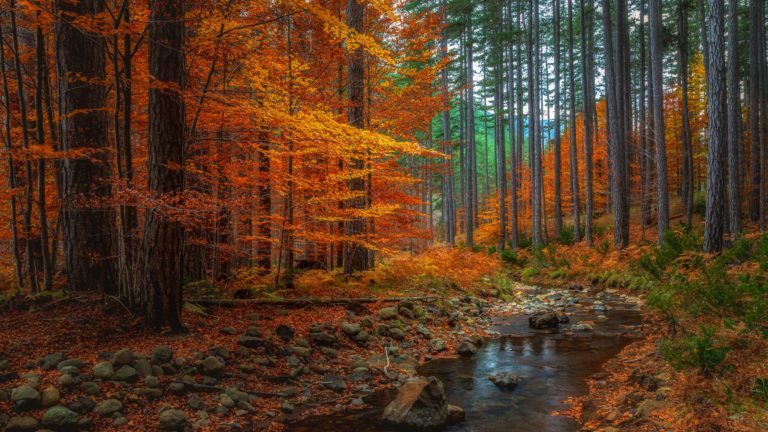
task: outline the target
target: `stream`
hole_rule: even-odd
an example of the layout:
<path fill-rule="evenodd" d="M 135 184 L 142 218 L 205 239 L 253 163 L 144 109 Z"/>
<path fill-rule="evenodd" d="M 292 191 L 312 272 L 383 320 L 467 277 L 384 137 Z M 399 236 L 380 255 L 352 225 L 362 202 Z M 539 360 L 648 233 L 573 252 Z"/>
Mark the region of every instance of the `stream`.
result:
<path fill-rule="evenodd" d="M 420 375 L 438 377 L 444 384 L 448 402 L 464 408 L 467 419 L 462 423 L 446 427 L 445 431 L 499 432 L 513 430 L 517 432 L 571 432 L 580 430 L 578 423 L 569 418 L 552 414 L 568 407 L 563 401 L 570 397 L 586 394 L 588 377 L 600 371 L 604 362 L 613 357 L 632 340 L 633 329 L 641 323 L 641 314 L 637 306 L 606 300 L 608 310 L 600 320 L 592 311 L 578 312 L 570 316 L 570 324 L 562 324 L 559 332 L 533 330 L 528 328 L 527 316 L 518 314 L 496 317 L 492 328 L 499 336 L 487 339 L 476 355 L 468 358 L 441 358 L 425 363 L 419 370 Z M 299 432 L 352 432 L 397 431 L 401 429 L 381 423 L 381 414 L 384 408 L 395 396 L 396 390 L 377 392 L 366 400 L 372 407 L 361 411 L 310 418 L 290 426 L 289 430 Z M 501 390 L 488 380 L 488 376 L 503 371 L 512 371 L 520 377 L 520 384 L 513 390 Z M 593 332 L 572 332 L 567 330 L 574 324 L 587 321 L 593 326 Z"/>

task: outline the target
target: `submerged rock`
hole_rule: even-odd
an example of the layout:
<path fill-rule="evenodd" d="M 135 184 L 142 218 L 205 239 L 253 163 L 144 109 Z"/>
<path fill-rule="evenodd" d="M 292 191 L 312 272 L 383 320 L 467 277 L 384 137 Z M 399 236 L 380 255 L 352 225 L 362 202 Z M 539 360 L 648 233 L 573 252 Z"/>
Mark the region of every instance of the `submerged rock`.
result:
<path fill-rule="evenodd" d="M 398 426 L 419 429 L 429 429 L 439 427 L 445 424 L 448 418 L 448 405 L 445 398 L 445 393 L 442 383 L 435 377 L 416 377 L 407 381 L 400 389 L 395 399 L 384 409 L 383 420 Z"/>
<path fill-rule="evenodd" d="M 557 329 L 561 321 L 557 314 L 553 312 L 541 312 L 529 317 L 529 327 L 535 329 Z"/>
<path fill-rule="evenodd" d="M 489 376 L 488 379 L 499 388 L 508 389 L 514 389 L 518 385 L 519 379 L 517 376 L 510 372 L 499 372 L 499 373 Z"/>

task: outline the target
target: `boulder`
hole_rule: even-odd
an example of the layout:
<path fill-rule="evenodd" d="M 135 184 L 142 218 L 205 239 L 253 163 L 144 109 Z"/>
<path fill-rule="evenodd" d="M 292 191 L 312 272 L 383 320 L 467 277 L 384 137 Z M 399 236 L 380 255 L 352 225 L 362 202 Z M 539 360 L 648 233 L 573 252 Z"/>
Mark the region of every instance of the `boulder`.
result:
<path fill-rule="evenodd" d="M 508 389 L 514 389 L 518 385 L 519 377 L 510 372 L 500 372 L 494 375 L 488 376 L 488 379 L 499 388 Z"/>
<path fill-rule="evenodd" d="M 379 310 L 378 315 L 379 319 L 385 320 L 394 319 L 397 315 L 397 308 L 393 307 L 387 307 Z"/>
<path fill-rule="evenodd" d="M 199 370 L 203 375 L 212 376 L 217 376 L 221 374 L 226 366 L 224 362 L 218 358 L 214 356 L 209 356 L 200 363 Z"/>
<path fill-rule="evenodd" d="M 242 337 L 238 338 L 237 344 L 244 347 L 249 348 L 256 348 L 260 347 L 264 345 L 264 341 L 262 338 L 258 337 L 244 336 L 240 336 Z"/>
<path fill-rule="evenodd" d="M 42 417 L 42 424 L 46 427 L 55 430 L 68 430 L 75 429 L 78 424 L 78 414 L 68 408 L 58 405 L 48 409 Z"/>
<path fill-rule="evenodd" d="M 453 424 L 462 422 L 465 418 L 465 413 L 464 409 L 458 406 L 454 405 L 448 404 L 447 413 L 447 424 Z"/>
<path fill-rule="evenodd" d="M 446 423 L 448 416 L 448 406 L 446 402 L 444 389 L 442 384 L 436 377 L 416 377 L 407 381 L 400 389 L 395 399 L 384 409 L 383 420 L 394 425 L 405 428 L 424 429 L 429 429 L 441 427 Z"/>
<path fill-rule="evenodd" d="M 159 364 L 170 363 L 173 358 L 173 351 L 169 347 L 163 346 L 158 346 L 153 349 L 153 351 L 151 359 L 153 363 Z"/>
<path fill-rule="evenodd" d="M 334 391 L 339 392 L 346 390 L 347 386 L 343 379 L 336 375 L 329 374 L 325 374 L 321 382 L 322 385 L 327 388 Z"/>
<path fill-rule="evenodd" d="M 39 423 L 34 417 L 26 416 L 15 416 L 10 419 L 7 423 L 4 430 L 7 432 L 33 432 L 38 430 Z"/>
<path fill-rule="evenodd" d="M 139 376 L 138 372 L 133 367 L 125 365 L 118 369 L 113 377 L 118 381 L 131 382 L 138 380 Z"/>
<path fill-rule="evenodd" d="M 113 364 L 105 361 L 97 364 L 93 367 L 92 372 L 95 377 L 103 380 L 107 380 L 111 379 L 114 374 Z"/>
<path fill-rule="evenodd" d="M 458 345 L 457 349 L 457 353 L 463 356 L 469 356 L 473 355 L 477 352 L 477 348 L 475 344 L 470 340 L 465 339 Z"/>
<path fill-rule="evenodd" d="M 276 328 L 275 333 L 281 340 L 286 341 L 290 341 L 293 337 L 296 331 L 291 327 L 285 324 L 281 324 Z"/>
<path fill-rule="evenodd" d="M 557 329 L 560 323 L 560 319 L 556 313 L 552 312 L 541 312 L 529 317 L 529 327 L 535 329 Z"/>
<path fill-rule="evenodd" d="M 49 386 L 44 389 L 41 393 L 41 405 L 46 408 L 53 406 L 58 404 L 61 398 L 60 392 L 57 388 L 53 386 Z"/>
<path fill-rule="evenodd" d="M 46 370 L 51 370 L 55 369 L 58 363 L 62 361 L 65 357 L 63 352 L 58 352 L 49 354 L 40 359 L 38 363 L 41 369 Z"/>
<path fill-rule="evenodd" d="M 353 337 L 360 333 L 362 330 L 361 324 L 353 323 L 344 322 L 346 323 L 342 323 L 341 328 L 344 333 L 348 336 Z"/>
<path fill-rule="evenodd" d="M 111 359 L 111 362 L 114 367 L 120 367 L 126 365 L 130 365 L 134 361 L 134 357 L 133 352 L 129 349 L 123 349 L 114 353 Z"/>
<path fill-rule="evenodd" d="M 11 399 L 17 412 L 23 412 L 38 408 L 40 405 L 40 393 L 32 387 L 24 385 L 14 389 L 11 394 Z"/>
<path fill-rule="evenodd" d="M 159 425 L 161 430 L 176 431 L 183 430 L 187 423 L 187 416 L 183 411 L 175 409 L 169 409 L 162 412 L 159 419 Z"/>
<path fill-rule="evenodd" d="M 97 414 L 103 417 L 108 417 L 117 412 L 121 411 L 123 406 L 119 400 L 115 399 L 108 399 L 101 402 L 95 406 L 94 411 Z"/>

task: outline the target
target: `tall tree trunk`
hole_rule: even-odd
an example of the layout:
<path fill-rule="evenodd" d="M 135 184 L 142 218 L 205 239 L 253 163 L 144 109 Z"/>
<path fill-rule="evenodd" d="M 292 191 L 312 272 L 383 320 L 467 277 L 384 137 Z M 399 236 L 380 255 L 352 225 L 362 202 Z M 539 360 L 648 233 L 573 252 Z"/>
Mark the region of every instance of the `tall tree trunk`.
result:
<path fill-rule="evenodd" d="M 2 76 L 3 96 L 3 101 L 6 108 L 4 111 L 4 134 L 5 148 L 7 155 L 7 184 L 9 190 L 15 190 L 17 186 L 16 169 L 13 154 L 11 127 L 11 111 L 8 107 L 10 106 L 10 94 L 6 68 L 5 47 L 5 43 L 0 43 L 0 72 Z M 10 212 L 11 250 L 14 266 L 17 290 L 21 291 L 24 286 L 24 277 L 21 258 L 19 248 L 19 240 L 17 218 L 17 197 L 15 193 L 10 195 Z M 0 20 L 0 41 L 4 40 L 2 24 Z"/>
<path fill-rule="evenodd" d="M 580 0 L 581 45 L 582 57 L 582 77 L 583 99 L 583 132 L 585 168 L 585 238 L 589 246 L 593 245 L 592 230 L 592 223 L 594 211 L 593 168 L 593 130 L 594 122 L 593 115 L 594 111 L 592 106 L 594 95 L 592 75 L 593 71 L 591 56 L 591 34 L 593 27 L 591 23 L 593 19 L 592 0 Z"/>
<path fill-rule="evenodd" d="M 504 106 L 503 54 L 503 49 L 497 41 L 498 45 L 494 47 L 494 100 L 495 126 L 494 133 L 496 153 L 496 158 L 499 211 L 499 234 L 498 249 L 499 253 L 504 250 L 507 240 L 507 229 L 506 224 L 507 220 L 506 205 L 507 186 L 506 179 L 505 129 L 503 112 Z M 502 11 L 500 7 L 497 16 L 502 17 Z M 502 24 L 499 19 L 496 28 L 500 28 Z"/>
<path fill-rule="evenodd" d="M 574 42 L 573 19 L 573 9 L 572 0 L 568 0 L 568 77 L 569 99 L 569 149 L 570 171 L 570 190 L 572 198 L 572 208 L 574 241 L 578 243 L 581 239 L 580 210 L 580 193 L 578 167 L 578 155 L 576 137 L 576 91 L 574 73 Z"/>
<path fill-rule="evenodd" d="M 685 213 L 685 223 L 687 227 L 692 227 L 693 201 L 693 153 L 691 139 L 688 88 L 688 11 L 689 5 L 688 0 L 683 0 L 678 6 L 678 11 L 679 43 L 678 47 L 679 67 L 679 79 L 681 87 L 682 99 L 682 149 L 683 153 L 682 174 L 682 191 L 683 205 Z"/>
<path fill-rule="evenodd" d="M 751 185 L 749 197 L 750 201 L 749 211 L 751 220 L 757 222 L 762 226 L 764 222 L 762 201 L 764 177 L 764 145 L 760 138 L 760 130 L 761 116 L 760 101 L 761 97 L 760 58 L 763 54 L 760 50 L 760 29 L 763 24 L 763 17 L 760 12 L 763 0 L 751 0 L 750 4 L 749 49 L 749 89 L 748 94 L 749 116 L 750 157 Z"/>
<path fill-rule="evenodd" d="M 37 200 L 40 237 L 40 252 L 42 260 L 43 274 L 43 289 L 50 291 L 52 287 L 53 270 L 51 266 L 51 261 L 49 245 L 48 220 L 46 210 L 46 159 L 42 157 L 38 160 L 37 169 L 37 185 L 38 189 Z M 44 90 L 45 70 L 44 65 L 47 60 L 42 29 L 39 24 L 36 28 L 35 42 L 36 48 L 36 89 L 35 96 L 36 136 L 39 146 L 45 146 L 44 98 L 43 94 Z"/>
<path fill-rule="evenodd" d="M 116 248 L 115 210 L 108 201 L 112 198 L 111 180 L 112 174 L 108 145 L 109 120 L 107 114 L 107 93 L 105 85 L 106 47 L 104 38 L 74 25 L 77 19 L 91 19 L 103 11 L 103 1 L 87 0 L 74 3 L 66 0 L 56 0 L 56 8 L 62 17 L 56 24 L 61 124 L 61 147 L 63 151 L 90 150 L 91 154 L 86 158 L 66 159 L 63 164 L 64 250 L 68 287 L 74 290 L 92 289 L 113 294 L 118 291 Z"/>
<path fill-rule="evenodd" d="M 729 226 L 732 238 L 737 238 L 741 231 L 741 178 L 740 180 L 742 127 L 740 96 L 741 91 L 739 71 L 738 22 L 738 0 L 729 0 L 727 79 L 728 89 L 727 93 L 728 143 L 727 148 L 728 178 L 727 182 Z"/>
<path fill-rule="evenodd" d="M 707 129 L 708 147 L 707 158 L 708 162 L 707 183 L 707 203 L 705 219 L 704 242 L 704 251 L 710 253 L 722 250 L 723 242 L 723 233 L 725 225 L 725 174 L 726 152 L 726 100 L 724 30 L 724 0 L 708 0 L 709 7 L 707 21 L 709 48 L 707 75 L 707 112 L 708 116 Z"/>
<path fill-rule="evenodd" d="M 641 216 L 642 238 L 644 241 L 646 228 L 650 221 L 651 160 L 650 153 L 651 153 L 648 126 L 647 103 L 646 72 L 647 68 L 646 45 L 646 0 L 641 0 L 640 11 L 639 31 L 640 55 L 640 85 L 639 118 L 640 160 L 641 192 Z"/>
<path fill-rule="evenodd" d="M 150 83 L 149 100 L 149 159 L 148 186 L 153 199 L 161 199 L 177 207 L 183 204 L 184 178 L 185 111 L 182 91 L 184 87 L 184 2 L 180 0 L 150 0 L 149 49 L 149 72 L 154 81 Z M 143 245 L 142 273 L 144 278 L 145 312 L 148 321 L 155 329 L 168 324 L 176 332 L 184 329 L 181 321 L 183 257 L 183 228 L 180 222 L 171 218 L 157 208 L 149 208 L 146 212 Z"/>
<path fill-rule="evenodd" d="M 509 140 L 510 144 L 509 148 L 510 182 L 510 206 L 511 218 L 510 216 L 511 245 L 514 250 L 518 247 L 518 232 L 517 177 L 517 167 L 520 162 L 516 154 L 516 140 L 515 105 L 516 91 L 514 82 L 515 80 L 515 70 L 513 44 L 509 43 L 507 53 L 508 57 L 507 70 L 507 93 L 509 128 Z M 507 28 L 510 34 L 514 33 L 513 19 L 512 0 L 507 0 L 507 12 L 508 22 Z"/>
<path fill-rule="evenodd" d="M 661 0 L 650 0 L 650 36 L 651 70 L 653 82 L 654 103 L 652 107 L 654 119 L 654 135 L 656 147 L 656 158 L 658 206 L 658 239 L 659 245 L 663 240 L 664 236 L 669 227 L 669 205 L 666 148 L 664 130 L 664 97 L 663 93 L 662 32 L 663 26 L 661 12 Z"/>
<path fill-rule="evenodd" d="M 443 215 L 445 235 L 445 242 L 450 245 L 455 245 L 455 227 L 454 198 L 453 161 L 451 158 L 453 151 L 450 120 L 450 96 L 449 89 L 448 68 L 445 66 L 441 72 L 441 88 L 446 104 L 446 108 L 441 112 L 443 140 L 443 149 L 445 154 L 448 158 L 443 176 Z M 441 0 L 441 11 L 444 28 L 441 33 L 441 47 L 443 59 L 448 57 L 447 11 L 446 0 Z"/>
<path fill-rule="evenodd" d="M 467 92 L 466 101 L 466 119 L 467 123 L 466 130 L 467 135 L 466 146 L 466 172 L 465 223 L 466 245 L 470 247 L 474 246 L 474 232 L 476 217 L 476 208 L 475 208 L 477 189 L 477 175 L 476 164 L 474 103 L 473 54 L 472 14 L 471 5 L 465 14 L 466 26 L 466 66 L 465 64 Z"/>
<path fill-rule="evenodd" d="M 349 53 L 348 78 L 350 106 L 348 110 L 348 121 L 350 125 L 361 129 L 365 128 L 364 101 L 364 84 L 365 76 L 363 47 L 358 47 Z M 366 220 L 361 217 L 355 217 L 345 223 L 345 233 L 348 239 L 345 245 L 345 274 L 350 274 L 368 268 L 368 250 L 358 242 L 366 235 Z M 360 3 L 361 0 L 347 0 L 347 18 L 349 27 L 359 33 L 363 33 L 364 4 Z M 352 191 L 365 191 L 365 180 L 358 176 L 348 181 L 348 188 Z M 352 209 L 364 209 L 366 205 L 365 196 L 348 200 L 344 207 Z M 365 161 L 359 156 L 351 160 L 350 166 L 352 170 L 365 170 Z"/>
<path fill-rule="evenodd" d="M 561 197 L 561 116 L 560 71 L 561 58 L 560 47 L 560 9 L 561 7 L 560 0 L 554 0 L 554 43 L 554 102 L 555 117 L 554 122 L 555 129 L 554 140 L 554 203 L 555 231 L 558 236 L 562 230 Z"/>

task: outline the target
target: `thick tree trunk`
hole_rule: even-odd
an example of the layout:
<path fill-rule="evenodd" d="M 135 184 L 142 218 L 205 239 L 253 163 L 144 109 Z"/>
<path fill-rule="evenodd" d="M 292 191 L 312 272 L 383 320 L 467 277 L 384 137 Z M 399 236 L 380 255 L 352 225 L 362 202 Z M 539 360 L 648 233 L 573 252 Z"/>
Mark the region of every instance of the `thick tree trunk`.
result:
<path fill-rule="evenodd" d="M 364 59 L 362 47 L 358 47 L 353 51 L 349 53 L 348 78 L 350 106 L 348 110 L 348 121 L 350 125 L 361 129 L 365 127 L 364 106 Z M 366 235 L 366 220 L 361 217 L 355 217 L 345 223 L 345 235 L 352 240 L 348 239 L 345 245 L 345 274 L 349 275 L 351 273 L 367 269 L 369 262 L 367 249 L 358 242 Z M 347 18 L 349 27 L 359 33 L 363 32 L 364 5 L 357 0 L 347 0 Z M 348 181 L 348 188 L 352 191 L 366 191 L 365 180 L 359 176 Z M 366 205 L 365 196 L 348 200 L 345 204 L 345 208 L 356 209 L 364 209 Z M 365 170 L 365 161 L 359 156 L 351 161 L 349 168 L 353 170 Z"/>
<path fill-rule="evenodd" d="M 709 48 L 707 75 L 707 110 L 708 118 L 707 129 L 708 147 L 707 158 L 708 162 L 707 183 L 707 203 L 705 219 L 704 242 L 704 251 L 710 253 L 722 250 L 723 242 L 723 233 L 725 225 L 725 197 L 726 129 L 726 99 L 724 33 L 724 0 L 708 0 L 709 7 L 707 21 Z"/>
<path fill-rule="evenodd" d="M 728 143 L 727 148 L 728 178 L 727 182 L 729 227 L 732 238 L 738 237 L 741 231 L 741 153 L 742 125 L 740 95 L 741 91 L 739 71 L 738 20 L 738 0 L 729 0 L 727 79 L 728 89 L 727 93 Z"/>
<path fill-rule="evenodd" d="M 169 206 L 178 207 L 183 205 L 184 177 L 185 107 L 182 93 L 184 86 L 184 5 L 182 0 L 150 0 L 149 49 L 149 71 L 154 81 L 150 83 L 149 106 L 149 169 L 148 186 L 153 199 L 161 200 Z M 142 270 L 145 307 L 144 311 L 148 321 L 155 329 L 168 324 L 175 331 L 182 331 L 181 313 L 182 301 L 183 246 L 184 232 L 181 223 L 159 208 L 154 207 L 147 210 L 144 229 Z"/>
<path fill-rule="evenodd" d="M 760 138 L 760 125 L 761 121 L 760 102 L 761 89 L 760 68 L 760 58 L 762 54 L 760 50 L 760 31 L 763 21 L 763 17 L 760 13 L 763 0 L 751 0 L 750 4 L 749 49 L 749 86 L 748 97 L 749 111 L 750 162 L 751 180 L 749 198 L 749 212 L 751 221 L 763 224 L 762 203 L 764 170 L 763 165 L 764 146 Z"/>
<path fill-rule="evenodd" d="M 648 143 L 647 118 L 646 105 L 647 107 L 646 88 L 646 65 L 647 67 L 645 35 L 646 5 L 645 0 L 641 0 L 640 10 L 639 31 L 640 80 L 639 110 L 639 139 L 640 157 L 641 197 L 641 216 L 642 238 L 644 242 L 646 227 L 650 220 L 650 204 L 648 198 L 650 194 L 650 163 Z"/>
<path fill-rule="evenodd" d="M 73 24 L 79 18 L 90 19 L 103 11 L 103 3 L 95 0 L 72 1 L 56 0 L 56 8 L 62 17 L 56 24 L 61 124 L 61 146 L 64 151 L 90 150 L 89 157 L 66 159 L 63 164 L 64 250 L 68 287 L 73 290 L 96 290 L 109 293 L 118 292 L 115 210 L 110 202 L 112 195 L 112 165 L 109 161 L 108 137 L 109 125 L 107 114 L 107 91 L 105 86 L 106 48 L 105 39 Z"/>
<path fill-rule="evenodd" d="M 664 132 L 664 122 L 663 67 L 662 32 L 663 26 L 661 12 L 661 0 L 650 0 L 650 36 L 651 70 L 653 82 L 653 90 L 654 103 L 652 107 L 654 119 L 654 135 L 656 147 L 656 157 L 658 208 L 658 239 L 659 245 L 663 240 L 664 236 L 669 227 L 669 205 L 666 148 Z"/>

